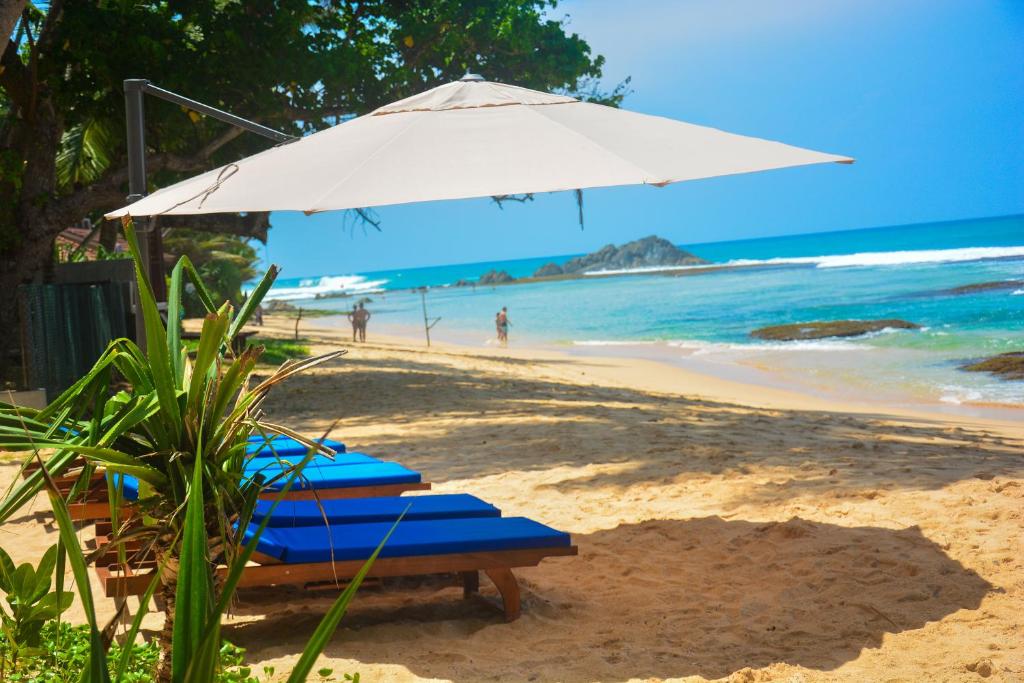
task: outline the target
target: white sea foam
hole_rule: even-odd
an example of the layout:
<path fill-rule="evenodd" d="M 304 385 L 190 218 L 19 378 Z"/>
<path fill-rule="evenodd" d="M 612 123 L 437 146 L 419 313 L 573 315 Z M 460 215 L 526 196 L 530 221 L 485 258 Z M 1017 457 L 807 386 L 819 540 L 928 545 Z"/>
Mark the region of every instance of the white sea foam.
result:
<path fill-rule="evenodd" d="M 667 347 L 688 351 L 692 355 L 703 355 L 719 353 L 752 352 L 828 351 L 870 351 L 872 347 L 841 340 L 815 340 L 780 342 L 762 342 L 740 343 L 716 342 L 696 340 L 643 341 L 601 340 L 573 340 L 572 345 L 587 347 L 622 347 L 649 346 L 661 344 Z"/>
<path fill-rule="evenodd" d="M 928 263 L 959 262 L 1003 258 L 1024 258 L 1024 246 L 1007 246 L 1005 247 L 974 247 L 950 249 L 893 251 L 889 252 L 865 252 L 842 255 L 836 255 L 788 258 L 784 257 L 764 260 L 732 260 L 727 265 L 814 264 L 817 268 L 828 268 L 866 266 L 889 266 Z"/>
<path fill-rule="evenodd" d="M 1001 247 L 974 247 L 950 249 L 916 250 L 881 252 L 862 252 L 850 254 L 801 257 L 779 257 L 767 259 L 735 259 L 723 263 L 683 266 L 657 266 L 626 269 L 613 269 L 584 273 L 588 276 L 599 276 L 697 270 L 713 268 L 788 265 L 811 265 L 817 268 L 869 267 L 973 261 L 1007 258 L 1024 258 L 1024 246 L 1005 246 Z"/>
<path fill-rule="evenodd" d="M 694 355 L 702 355 L 726 352 L 790 352 L 813 351 L 820 352 L 847 351 L 865 351 L 871 348 L 863 345 L 859 345 L 848 341 L 832 340 L 814 340 L 774 342 L 729 343 L 711 342 L 705 342 L 690 340 L 680 340 L 667 343 L 672 347 L 692 351 Z"/>
<path fill-rule="evenodd" d="M 1024 288 L 1020 289 L 1019 289 L 1012 292 L 1011 295 L 1024 295 Z"/>
<path fill-rule="evenodd" d="M 382 291 L 383 286 L 389 281 L 385 279 L 369 280 L 360 275 L 344 275 L 340 276 L 326 276 L 301 280 L 297 287 L 272 287 L 265 298 L 269 300 L 284 300 L 289 301 L 315 299 L 319 297 L 343 294 L 363 294 Z"/>
<path fill-rule="evenodd" d="M 607 340 L 580 340 L 571 342 L 576 346 L 591 346 L 595 347 L 608 346 L 649 346 L 658 343 L 654 341 L 629 341 Z"/>
<path fill-rule="evenodd" d="M 609 269 L 596 271 L 584 272 L 583 276 L 601 276 L 652 273 L 704 269 L 724 265 L 722 264 L 707 264 L 703 265 L 675 266 L 652 266 L 632 268 L 616 269 Z"/>
<path fill-rule="evenodd" d="M 944 385 L 940 388 L 943 392 L 939 399 L 942 402 L 955 405 L 959 405 L 965 402 L 973 402 L 981 400 L 984 396 L 981 392 L 975 389 L 954 385 Z"/>

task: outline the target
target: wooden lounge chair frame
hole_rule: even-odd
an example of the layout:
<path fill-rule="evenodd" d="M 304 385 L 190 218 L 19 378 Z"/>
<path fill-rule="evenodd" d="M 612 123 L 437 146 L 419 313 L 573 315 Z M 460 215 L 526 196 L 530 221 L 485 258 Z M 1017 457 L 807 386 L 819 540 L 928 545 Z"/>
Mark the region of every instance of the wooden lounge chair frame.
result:
<path fill-rule="evenodd" d="M 556 547 L 534 548 L 503 551 L 461 553 L 385 558 L 377 558 L 367 577 L 387 577 L 450 573 L 458 574 L 462 581 L 464 597 L 468 598 L 479 590 L 479 574 L 481 570 L 494 583 L 501 597 L 505 621 L 513 621 L 521 615 L 519 583 L 512 570 L 516 568 L 535 566 L 544 558 L 558 556 L 574 556 L 579 553 L 576 545 Z M 261 564 L 245 567 L 238 587 L 267 587 L 281 585 L 304 585 L 314 583 L 332 583 L 354 577 L 364 565 L 364 560 L 288 564 L 257 552 L 252 559 Z M 143 594 L 153 578 L 154 564 L 148 563 L 147 568 L 137 570 L 117 564 L 97 565 L 96 571 L 107 597 L 122 599 L 128 596 Z M 227 568 L 220 568 L 221 576 L 226 575 Z"/>
<path fill-rule="evenodd" d="M 431 490 L 433 484 L 429 482 L 403 483 L 334 488 L 302 489 L 292 489 L 281 500 L 288 501 L 398 496 L 406 492 Z M 110 510 L 104 472 L 94 471 L 85 494 L 80 500 L 68 504 L 69 513 L 72 520 L 77 521 L 101 520 L 110 518 Z M 61 494 L 66 498 L 79 478 L 79 474 L 66 474 L 54 479 Z M 265 500 L 275 500 L 279 493 L 275 491 L 267 491 L 259 497 Z M 38 464 L 34 469 L 26 468 L 25 475 L 38 468 Z"/>

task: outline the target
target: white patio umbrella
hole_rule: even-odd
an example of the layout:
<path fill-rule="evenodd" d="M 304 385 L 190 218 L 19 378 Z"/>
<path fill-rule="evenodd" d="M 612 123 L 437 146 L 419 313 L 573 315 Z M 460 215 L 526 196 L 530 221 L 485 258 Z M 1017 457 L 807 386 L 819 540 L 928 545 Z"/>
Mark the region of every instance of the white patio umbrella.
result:
<path fill-rule="evenodd" d="M 819 152 L 669 119 L 583 102 L 576 99 L 483 80 L 478 76 L 467 77 L 391 104 L 360 117 L 159 190 L 106 217 L 291 210 L 309 213 L 435 200 L 532 193 L 639 184 L 661 186 L 680 181 L 829 162 L 853 163 L 849 157 Z"/>

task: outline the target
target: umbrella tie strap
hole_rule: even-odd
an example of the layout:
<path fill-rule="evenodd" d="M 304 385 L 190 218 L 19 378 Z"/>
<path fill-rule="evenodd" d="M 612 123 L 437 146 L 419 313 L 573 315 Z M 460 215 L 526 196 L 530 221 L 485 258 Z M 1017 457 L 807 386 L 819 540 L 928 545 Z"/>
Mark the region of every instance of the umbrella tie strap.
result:
<path fill-rule="evenodd" d="M 162 215 L 170 212 L 182 205 L 192 202 L 196 199 L 200 199 L 198 208 L 202 208 L 205 200 L 217 190 L 217 189 L 240 169 L 236 163 L 232 163 L 223 167 L 218 174 L 216 179 L 210 186 L 190 197 L 175 204 L 156 215 Z"/>

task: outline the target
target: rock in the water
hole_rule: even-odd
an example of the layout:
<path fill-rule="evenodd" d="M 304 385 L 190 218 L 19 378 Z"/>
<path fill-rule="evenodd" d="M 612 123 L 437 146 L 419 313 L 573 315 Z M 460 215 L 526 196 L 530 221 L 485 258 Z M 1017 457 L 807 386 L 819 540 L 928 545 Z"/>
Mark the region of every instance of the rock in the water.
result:
<path fill-rule="evenodd" d="M 618 247 L 609 244 L 596 252 L 572 259 L 564 264 L 562 269 L 565 274 L 569 274 L 663 266 L 667 267 L 704 264 L 709 262 L 686 251 L 680 249 L 667 240 L 654 236 L 650 236 Z"/>
<path fill-rule="evenodd" d="M 963 370 L 993 373 L 1004 379 L 1017 380 L 1024 380 L 1024 351 L 1019 351 L 1000 354 L 977 362 L 962 366 Z"/>
<path fill-rule="evenodd" d="M 464 279 L 459 279 L 451 286 L 456 287 L 460 287 L 473 286 L 477 283 Z"/>
<path fill-rule="evenodd" d="M 483 285 L 502 284 L 512 282 L 516 279 L 503 270 L 499 271 L 493 269 L 481 275 L 476 284 Z"/>
<path fill-rule="evenodd" d="M 919 329 L 920 325 L 899 319 L 882 319 L 878 320 L 848 320 L 800 323 L 765 327 L 750 332 L 751 336 L 760 339 L 778 341 L 809 340 L 833 337 L 853 337 L 890 328 L 905 329 Z"/>
<path fill-rule="evenodd" d="M 533 277 L 539 278 L 542 277 L 548 277 L 562 275 L 564 272 L 562 267 L 555 263 L 551 262 L 540 267 L 533 273 Z"/>
<path fill-rule="evenodd" d="M 944 290 L 941 290 L 940 294 L 955 295 L 962 295 L 994 290 L 1015 289 L 1024 287 L 1024 280 L 1003 280 L 969 284 Z"/>

